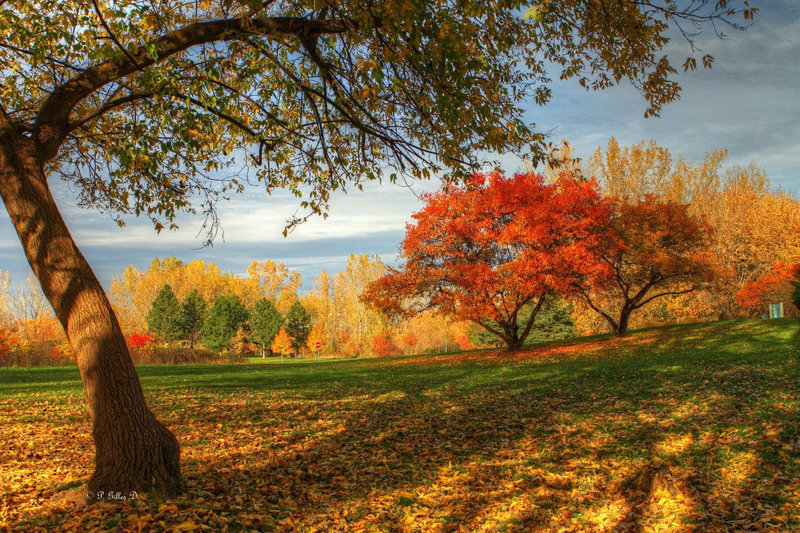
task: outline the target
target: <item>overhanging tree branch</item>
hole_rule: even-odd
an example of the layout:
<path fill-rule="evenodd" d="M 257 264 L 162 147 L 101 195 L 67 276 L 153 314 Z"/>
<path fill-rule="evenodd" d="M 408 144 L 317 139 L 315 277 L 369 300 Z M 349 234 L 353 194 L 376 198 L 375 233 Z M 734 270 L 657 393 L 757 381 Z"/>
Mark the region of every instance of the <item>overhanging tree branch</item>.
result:
<path fill-rule="evenodd" d="M 269 35 L 273 34 L 310 35 L 344 33 L 354 26 L 350 21 L 317 20 L 300 17 L 243 17 L 192 23 L 138 48 L 123 58 L 105 61 L 87 69 L 67 82 L 57 87 L 44 102 L 39 111 L 36 123 L 36 139 L 40 156 L 44 160 L 52 159 L 69 131 L 69 116 L 78 103 L 104 85 L 150 66 L 165 58 L 184 51 L 193 46 L 217 41 L 238 40 L 247 34 Z"/>
<path fill-rule="evenodd" d="M 118 40 L 105 20 L 99 7 L 96 0 L 92 0 L 95 12 L 100 20 L 101 24 L 109 37 L 114 43 L 127 57 L 137 68 L 139 67 L 138 63 L 134 57 L 130 53 Z"/>
<path fill-rule="evenodd" d="M 79 118 L 69 124 L 68 129 L 69 132 L 81 127 L 93 120 L 116 108 L 141 100 L 151 98 L 156 94 L 153 90 L 139 93 L 131 93 L 125 96 L 107 102 L 90 113 Z"/>

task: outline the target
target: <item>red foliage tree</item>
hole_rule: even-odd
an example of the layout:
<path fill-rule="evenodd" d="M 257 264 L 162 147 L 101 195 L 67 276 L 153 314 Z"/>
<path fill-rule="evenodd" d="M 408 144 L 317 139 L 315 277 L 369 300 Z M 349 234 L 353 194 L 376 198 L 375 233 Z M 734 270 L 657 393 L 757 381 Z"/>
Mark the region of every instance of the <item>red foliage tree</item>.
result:
<path fill-rule="evenodd" d="M 378 357 L 387 357 L 400 354 L 400 350 L 393 342 L 390 335 L 384 331 L 374 336 L 373 341 L 373 350 Z"/>
<path fill-rule="evenodd" d="M 768 305 L 774 302 L 783 302 L 785 316 L 798 316 L 798 309 L 792 301 L 793 282 L 800 277 L 800 263 L 792 265 L 779 261 L 773 265 L 771 270 L 766 274 L 743 285 L 736 295 L 737 302 L 748 315 L 754 317 L 766 312 Z"/>
<path fill-rule="evenodd" d="M 710 227 L 688 213 L 688 206 L 671 202 L 664 202 L 649 194 L 643 200 L 633 203 L 618 202 L 612 222 L 615 233 L 624 246 L 609 249 L 602 254 L 601 261 L 614 272 L 612 282 L 601 288 L 594 286 L 591 279 L 583 280 L 575 285 L 583 302 L 606 319 L 617 336 L 626 335 L 631 313 L 660 297 L 690 293 L 713 279 L 717 271 L 717 263 L 710 250 Z"/>
<path fill-rule="evenodd" d="M 409 353 L 413 354 L 415 346 L 418 344 L 419 340 L 416 334 L 412 331 L 409 331 L 402 335 L 401 340 L 402 344 L 407 347 Z"/>
<path fill-rule="evenodd" d="M 65 355 L 60 348 L 56 346 L 52 348 L 52 351 L 50 357 L 50 364 L 53 366 L 60 364 L 64 360 L 66 359 Z"/>
<path fill-rule="evenodd" d="M 471 350 L 477 348 L 471 341 L 466 334 L 461 334 L 457 339 L 458 344 L 460 350 Z"/>
<path fill-rule="evenodd" d="M 464 187 L 451 186 L 424 197 L 425 207 L 413 216 L 416 223 L 408 226 L 402 250 L 406 265 L 399 269 L 390 269 L 388 274 L 371 285 L 363 296 L 364 300 L 385 312 L 411 314 L 433 308 L 444 314 L 478 323 L 503 341 L 511 351 L 519 348 L 533 325 L 536 314 L 548 295 L 569 291 L 572 283 L 579 279 L 602 279 L 610 274 L 609 266 L 598 261 L 600 250 L 616 244 L 607 231 L 612 208 L 601 199 L 594 181 L 580 181 L 566 175 L 553 184 L 547 184 L 536 174 L 518 174 L 509 178 L 495 172 L 475 175 Z M 520 311 L 527 306 L 532 309 L 530 317 L 519 323 Z"/>

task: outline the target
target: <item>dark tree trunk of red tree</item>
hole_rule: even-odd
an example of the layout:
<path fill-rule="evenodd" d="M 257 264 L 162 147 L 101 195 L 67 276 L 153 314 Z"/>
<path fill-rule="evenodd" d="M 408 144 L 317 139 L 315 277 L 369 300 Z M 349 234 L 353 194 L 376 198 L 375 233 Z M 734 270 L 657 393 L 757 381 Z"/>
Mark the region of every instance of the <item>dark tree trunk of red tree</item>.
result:
<path fill-rule="evenodd" d="M 3 113 L 0 117 L 0 193 L 32 269 L 66 333 L 76 357 L 92 420 L 92 432 L 96 450 L 95 470 L 88 483 L 89 495 L 96 498 L 100 491 L 127 494 L 131 491 L 158 491 L 168 494 L 175 494 L 180 488 L 179 444 L 171 432 L 159 422 L 147 407 L 141 386 L 116 317 L 101 285 L 70 235 L 49 189 L 41 160 L 32 141 L 15 130 Z"/>
<path fill-rule="evenodd" d="M 627 335 L 628 328 L 629 324 L 629 319 L 631 314 L 634 310 L 626 305 L 621 309 L 620 316 L 615 328 L 614 328 L 616 336 L 621 337 Z"/>

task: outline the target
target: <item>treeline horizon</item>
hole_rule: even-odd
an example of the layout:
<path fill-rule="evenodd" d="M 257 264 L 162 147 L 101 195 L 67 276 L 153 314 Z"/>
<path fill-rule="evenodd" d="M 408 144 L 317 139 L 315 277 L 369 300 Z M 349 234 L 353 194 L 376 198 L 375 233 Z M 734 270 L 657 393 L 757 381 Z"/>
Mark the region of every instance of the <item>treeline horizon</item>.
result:
<path fill-rule="evenodd" d="M 651 196 L 686 206 L 687 213 L 711 227 L 711 247 L 721 266 L 713 282 L 701 289 L 654 302 L 631 316 L 631 327 L 763 315 L 766 300 L 783 299 L 787 315 L 795 313 L 786 289 L 794 265 L 800 262 L 800 202 L 790 193 L 772 186 L 763 171 L 754 164 L 723 169 L 726 151 L 710 152 L 701 163 L 693 164 L 650 141 L 623 148 L 612 138 L 604 149 L 600 147 L 585 163 L 571 157 L 569 144 L 563 144 L 558 155 L 562 165 L 542 169 L 545 181 L 555 180 L 564 171 L 578 177 L 594 176 L 603 196 L 629 201 Z M 126 336 L 148 333 L 147 316 L 159 291 L 168 284 L 181 302 L 193 288 L 199 292 L 209 307 L 222 294 L 237 296 L 245 307 L 252 309 L 257 301 L 267 299 L 285 316 L 293 303 L 300 302 L 311 318 L 311 324 L 323 328 L 328 349 L 349 356 L 371 353 L 411 353 L 439 347 L 474 347 L 486 342 L 486 336 L 465 321 L 455 321 L 429 313 L 401 320 L 390 319 L 360 301 L 366 288 L 386 273 L 386 267 L 377 256 L 351 255 L 344 270 L 333 273 L 323 270 L 304 293 L 301 274 L 273 260 L 253 261 L 244 277 L 221 271 L 216 264 L 196 259 L 186 263 L 174 257 L 155 258 L 144 272 L 131 265 L 111 279 L 110 298 Z M 37 285 L 28 279 L 16 293 L 11 293 L 8 273 L 0 273 L 0 327 L 7 350 L 9 337 L 31 344 L 44 337 L 62 353 L 69 351 L 62 333 Z M 570 327 L 575 335 L 602 333 L 610 329 L 599 316 L 576 301 L 559 302 L 569 309 L 569 322 L 560 319 L 561 326 Z"/>

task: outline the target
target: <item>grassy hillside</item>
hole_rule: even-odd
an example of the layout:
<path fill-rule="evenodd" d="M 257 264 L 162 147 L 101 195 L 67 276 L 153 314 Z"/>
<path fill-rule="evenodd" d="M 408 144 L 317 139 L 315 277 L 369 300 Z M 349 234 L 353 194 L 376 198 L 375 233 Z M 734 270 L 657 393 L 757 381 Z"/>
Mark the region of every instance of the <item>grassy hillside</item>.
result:
<path fill-rule="evenodd" d="M 182 445 L 187 495 L 164 503 L 143 499 L 102 504 L 86 509 L 59 502 L 59 496 L 89 477 L 93 459 L 82 389 L 75 368 L 0 369 L 0 527 L 117 528 L 121 530 L 311 530 L 446 531 L 459 530 L 642 530 L 651 526 L 667 530 L 702 529 L 800 529 L 800 321 L 786 319 L 679 326 L 636 332 L 626 339 L 598 338 L 572 343 L 541 346 L 515 354 L 493 351 L 445 355 L 337 361 L 274 361 L 267 364 L 140 367 L 140 373 L 151 408 L 176 434 Z"/>

